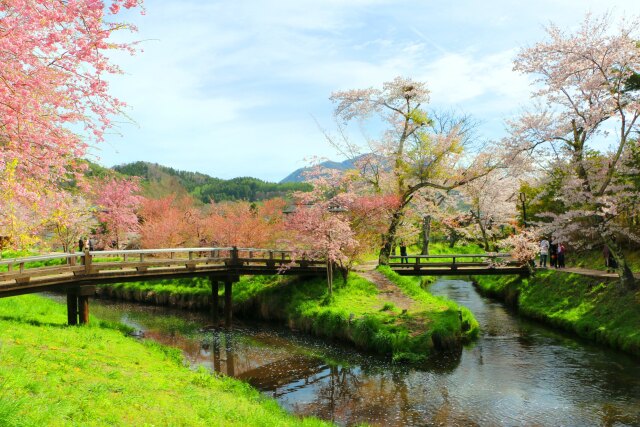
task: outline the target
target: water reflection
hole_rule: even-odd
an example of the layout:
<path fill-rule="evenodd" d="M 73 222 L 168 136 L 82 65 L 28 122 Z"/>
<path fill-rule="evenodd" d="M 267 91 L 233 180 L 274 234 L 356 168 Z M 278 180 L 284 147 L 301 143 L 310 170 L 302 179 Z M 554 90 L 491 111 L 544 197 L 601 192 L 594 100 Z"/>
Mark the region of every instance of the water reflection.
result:
<path fill-rule="evenodd" d="M 239 324 L 232 330 L 201 330 L 208 322 L 205 316 L 150 307 L 104 302 L 93 310 L 99 317 L 123 321 L 146 332 L 146 336 L 165 344 L 181 348 L 190 363 L 247 381 L 295 413 L 316 416 L 344 425 L 353 425 L 364 422 L 374 425 L 396 426 L 415 425 L 640 425 L 640 363 L 620 353 L 599 348 L 514 316 L 501 305 L 478 295 L 468 282 L 456 280 L 440 280 L 430 287 L 433 293 L 454 299 L 473 310 L 484 331 L 478 341 L 458 354 L 448 355 L 419 369 L 391 365 L 378 358 L 357 353 L 347 348 L 261 324 Z"/>

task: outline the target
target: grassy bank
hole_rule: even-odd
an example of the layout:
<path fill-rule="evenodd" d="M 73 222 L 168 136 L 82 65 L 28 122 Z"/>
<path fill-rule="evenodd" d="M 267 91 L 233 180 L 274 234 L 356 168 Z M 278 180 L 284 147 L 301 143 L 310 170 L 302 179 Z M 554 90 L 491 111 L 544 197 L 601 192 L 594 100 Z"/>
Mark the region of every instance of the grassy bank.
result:
<path fill-rule="evenodd" d="M 430 320 L 432 332 L 444 336 L 450 336 L 453 330 L 455 333 L 455 339 L 463 342 L 467 342 L 477 337 L 480 329 L 479 324 L 469 309 L 443 297 L 433 295 L 423 288 L 422 283 L 434 277 L 418 277 L 400 276 L 388 267 L 384 266 L 379 266 L 378 270 L 394 283 L 408 296 L 418 303 L 419 311 Z"/>
<path fill-rule="evenodd" d="M 236 306 L 243 315 L 287 322 L 290 327 L 321 336 L 340 339 L 354 344 L 361 349 L 391 356 L 396 361 L 406 360 L 417 362 L 425 359 L 436 350 L 458 347 L 477 333 L 477 323 L 470 313 L 461 309 L 453 302 L 423 294 L 414 296 L 408 293 L 415 302 L 411 309 L 403 310 L 387 300 L 378 290 L 375 285 L 352 273 L 347 283 L 338 278 L 334 283 L 334 294 L 329 298 L 325 278 L 298 281 L 291 279 L 264 278 L 259 285 L 249 279 L 234 286 L 234 293 L 237 288 Z"/>
<path fill-rule="evenodd" d="M 606 270 L 601 248 L 596 250 L 593 250 L 576 253 L 567 253 L 566 258 L 566 265 L 570 267 L 579 267 L 604 271 Z M 633 272 L 640 272 L 640 251 L 636 250 L 625 251 L 625 258 Z"/>
<path fill-rule="evenodd" d="M 573 332 L 582 337 L 640 356 L 640 292 L 622 294 L 615 288 L 615 281 L 549 270 L 537 272 L 535 276 L 523 279 L 510 276 L 483 276 L 475 279 L 480 290 L 508 301 L 516 306 L 522 315 L 540 320 L 565 330 Z"/>
<path fill-rule="evenodd" d="M 202 371 L 194 372 L 184 366 L 179 351 L 148 342 L 140 342 L 125 336 L 124 327 L 95 320 L 87 327 L 67 327 L 65 306 L 37 296 L 24 296 L 0 299 L 0 426 L 71 425 L 225 425 L 326 425 L 316 419 L 300 419 L 289 415 L 272 400 L 266 398 L 245 383 Z"/>

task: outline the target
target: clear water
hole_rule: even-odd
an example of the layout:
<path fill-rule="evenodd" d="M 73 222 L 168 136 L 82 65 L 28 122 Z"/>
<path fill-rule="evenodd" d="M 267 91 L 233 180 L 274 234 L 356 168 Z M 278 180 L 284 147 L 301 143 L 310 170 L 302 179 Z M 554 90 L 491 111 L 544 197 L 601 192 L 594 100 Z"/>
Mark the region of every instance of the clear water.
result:
<path fill-rule="evenodd" d="M 190 363 L 243 379 L 277 400 L 291 412 L 320 417 L 344 426 L 365 422 L 375 425 L 394 426 L 424 425 L 497 426 L 525 425 L 529 426 L 640 425 L 640 361 L 616 351 L 600 348 L 533 322 L 524 320 L 510 312 L 501 304 L 480 296 L 468 281 L 441 279 L 429 287 L 432 293 L 448 297 L 471 309 L 482 326 L 482 333 L 477 342 L 457 355 L 449 355 L 420 368 L 393 365 L 377 357 L 360 353 L 342 345 L 329 343 L 267 324 L 237 323 L 231 331 L 209 329 L 206 315 L 155 307 L 100 301 L 92 302 L 92 312 L 98 316 L 124 322 L 144 332 L 146 337 L 181 349 Z"/>

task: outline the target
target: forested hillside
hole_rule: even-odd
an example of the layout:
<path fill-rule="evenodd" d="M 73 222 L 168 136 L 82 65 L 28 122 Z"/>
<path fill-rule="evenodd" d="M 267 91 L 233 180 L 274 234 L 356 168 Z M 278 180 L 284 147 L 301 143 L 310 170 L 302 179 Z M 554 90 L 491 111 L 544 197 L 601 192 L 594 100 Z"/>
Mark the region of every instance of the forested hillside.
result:
<path fill-rule="evenodd" d="M 142 185 L 147 195 L 151 197 L 159 197 L 169 194 L 189 194 L 206 203 L 212 200 L 216 202 L 230 200 L 258 201 L 272 198 L 285 196 L 292 191 L 305 191 L 310 190 L 311 186 L 305 183 L 272 183 L 249 177 L 240 177 L 229 180 L 216 178 L 197 172 L 182 171 L 156 164 L 140 161 L 113 167 L 117 172 L 130 176 L 139 176 L 142 180 Z"/>

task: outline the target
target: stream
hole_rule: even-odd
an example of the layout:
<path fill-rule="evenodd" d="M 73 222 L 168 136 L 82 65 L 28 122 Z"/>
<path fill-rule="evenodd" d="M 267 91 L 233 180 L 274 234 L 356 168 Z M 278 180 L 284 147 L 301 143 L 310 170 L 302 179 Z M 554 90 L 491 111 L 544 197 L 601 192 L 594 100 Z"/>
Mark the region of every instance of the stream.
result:
<path fill-rule="evenodd" d="M 640 361 L 617 351 L 599 347 L 537 323 L 522 319 L 499 303 L 481 296 L 469 281 L 440 279 L 429 287 L 434 295 L 445 296 L 471 309 L 483 329 L 478 340 L 459 354 L 446 356 L 419 368 L 394 365 L 379 357 L 360 353 L 344 345 L 330 343 L 270 324 L 237 321 L 231 330 L 210 330 L 206 314 L 103 300 L 91 301 L 92 313 L 101 318 L 125 323 L 144 333 L 144 337 L 181 349 L 191 366 L 201 366 L 247 381 L 293 413 L 316 416 L 345 426 L 366 422 L 372 425 L 397 426 L 430 425 L 462 426 L 525 425 L 594 425 L 611 426 L 640 425 Z"/>

